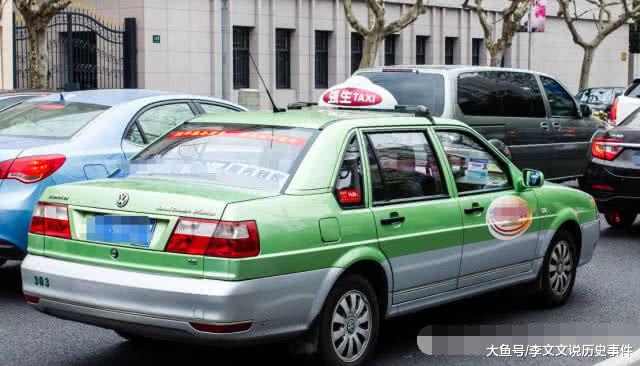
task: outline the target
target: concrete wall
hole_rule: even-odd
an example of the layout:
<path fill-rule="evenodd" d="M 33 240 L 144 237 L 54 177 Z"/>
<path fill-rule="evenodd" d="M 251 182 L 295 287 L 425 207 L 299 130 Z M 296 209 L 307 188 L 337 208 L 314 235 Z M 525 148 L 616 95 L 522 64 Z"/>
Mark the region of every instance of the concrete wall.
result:
<path fill-rule="evenodd" d="M 252 27 L 250 46 L 253 55 L 267 84 L 281 105 L 298 100 L 316 100 L 322 91 L 314 88 L 314 30 L 331 31 L 329 49 L 329 85 L 340 82 L 350 75 L 350 27 L 345 20 L 341 1 L 337 0 L 84 0 L 85 4 L 104 16 L 119 21 L 126 17 L 136 17 L 138 30 L 138 82 L 140 87 L 216 95 L 237 101 L 237 93 L 232 84 L 232 32 L 223 32 L 223 24 Z M 470 65 L 472 38 L 484 38 L 475 13 L 460 8 L 461 0 L 431 0 L 427 13 L 399 34 L 397 46 L 397 63 L 413 63 L 415 59 L 415 39 L 417 35 L 430 36 L 427 45 L 427 63 L 444 64 L 444 43 L 446 37 L 456 37 L 455 62 Z M 557 9 L 554 0 L 548 0 L 546 32 L 532 35 L 532 69 L 558 76 L 573 92 L 577 91 L 582 51 L 574 45 L 564 22 L 555 16 Z M 625 26 L 607 38 L 596 53 L 591 76 L 591 86 L 606 85 L 624 86 L 635 68 L 623 54 L 628 51 L 628 28 Z M 275 32 L 277 28 L 292 29 L 291 89 L 275 89 Z M 516 34 L 513 46 L 506 54 L 506 66 L 527 68 L 528 34 Z M 388 0 L 386 4 L 387 22 L 396 19 L 403 9 L 411 5 L 413 0 Z M 595 30 L 593 21 L 579 21 L 579 27 L 588 39 Z M 355 12 L 361 19 L 366 20 L 366 9 L 363 1 L 355 1 Z M 488 9 L 499 10 L 506 2 L 501 0 L 485 0 Z M 264 90 L 251 66 L 250 87 Z M 378 63 L 382 64 L 384 47 L 381 46 Z M 160 35 L 160 43 L 152 43 L 153 35 Z M 262 92 L 262 105 L 268 107 L 266 95 Z M 487 63 L 488 57 L 485 52 L 481 57 L 482 63 Z M 223 44 L 229 57 L 223 60 Z M 228 4 L 228 11 L 223 11 L 224 4 Z"/>

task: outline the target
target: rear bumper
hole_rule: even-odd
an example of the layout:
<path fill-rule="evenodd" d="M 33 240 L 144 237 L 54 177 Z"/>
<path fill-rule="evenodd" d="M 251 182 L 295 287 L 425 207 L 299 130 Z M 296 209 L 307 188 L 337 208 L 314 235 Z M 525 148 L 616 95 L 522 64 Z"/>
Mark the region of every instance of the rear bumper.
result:
<path fill-rule="evenodd" d="M 342 271 L 339 267 L 244 281 L 227 281 L 177 277 L 80 264 L 40 256 L 28 255 L 22 263 L 23 290 L 25 294 L 39 297 L 40 301 L 33 306 L 39 311 L 58 317 L 154 338 L 220 344 L 265 340 L 306 331 L 318 313 L 330 288 Z M 226 324 L 239 322 L 252 322 L 250 330 L 234 333 L 206 333 L 194 329 L 189 323 Z M 34 279 L 37 275 L 48 278 L 49 287 L 37 286 Z"/>
<path fill-rule="evenodd" d="M 600 211 L 605 212 L 611 209 L 627 209 L 639 211 L 640 203 L 640 178 L 632 176 L 638 174 L 638 170 L 622 175 L 614 175 L 604 166 L 595 162 L 591 162 L 585 174 L 580 181 L 581 189 L 592 195 L 594 198 Z"/>

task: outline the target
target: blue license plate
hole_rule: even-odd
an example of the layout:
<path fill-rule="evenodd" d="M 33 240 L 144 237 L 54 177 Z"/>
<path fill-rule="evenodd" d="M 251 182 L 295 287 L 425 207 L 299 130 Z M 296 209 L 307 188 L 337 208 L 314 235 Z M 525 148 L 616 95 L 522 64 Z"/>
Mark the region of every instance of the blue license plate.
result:
<path fill-rule="evenodd" d="M 148 247 L 152 239 L 156 224 L 155 220 L 142 216 L 115 216 L 104 215 L 91 217 L 87 221 L 87 240 L 92 241 L 108 243 L 122 243 Z"/>
<path fill-rule="evenodd" d="M 640 153 L 636 153 L 632 156 L 632 160 L 634 164 L 639 165 L 640 165 Z"/>

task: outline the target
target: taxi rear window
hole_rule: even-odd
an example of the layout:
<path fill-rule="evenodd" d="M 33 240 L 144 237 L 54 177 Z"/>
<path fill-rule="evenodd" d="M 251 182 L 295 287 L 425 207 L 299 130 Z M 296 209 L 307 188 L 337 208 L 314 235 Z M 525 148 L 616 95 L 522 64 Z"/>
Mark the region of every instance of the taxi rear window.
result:
<path fill-rule="evenodd" d="M 367 78 L 372 82 L 384 88 L 390 92 L 396 100 L 399 105 L 409 105 L 407 106 L 422 105 L 427 107 L 434 116 L 441 116 L 444 109 L 444 78 L 441 74 L 429 73 L 403 72 L 377 71 L 367 71 L 356 74 Z"/>
<path fill-rule="evenodd" d="M 257 125 L 219 124 L 209 124 L 187 123 L 169 133 L 133 159 L 128 170 L 123 176 L 165 176 L 186 177 L 209 181 L 226 186 L 272 191 L 281 191 L 295 170 L 318 131 L 314 129 Z"/>

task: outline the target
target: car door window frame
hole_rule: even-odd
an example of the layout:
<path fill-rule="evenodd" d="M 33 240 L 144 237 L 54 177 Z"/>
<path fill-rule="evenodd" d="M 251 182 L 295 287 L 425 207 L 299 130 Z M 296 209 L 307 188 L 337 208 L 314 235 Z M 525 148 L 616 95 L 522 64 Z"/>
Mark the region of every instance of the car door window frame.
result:
<path fill-rule="evenodd" d="M 140 116 L 149 110 L 160 106 L 174 104 L 187 104 L 191 110 L 194 114 L 193 117 L 201 114 L 193 100 L 187 99 L 176 99 L 174 100 L 168 100 L 151 103 L 141 108 L 136 112 L 127 125 L 122 136 L 122 140 L 137 146 L 145 147 L 153 141 L 149 141 L 141 125 L 138 120 Z M 127 135 L 134 124 L 137 125 L 140 132 L 145 143 L 144 145 L 140 145 L 134 142 L 127 139 Z"/>
<path fill-rule="evenodd" d="M 551 77 L 544 75 L 537 75 L 537 77 L 541 90 L 543 93 L 543 97 L 547 110 L 547 114 L 548 118 L 555 118 L 578 119 L 582 118 L 580 110 L 579 103 L 563 84 L 557 80 Z M 564 116 L 554 115 L 551 106 L 546 89 L 544 87 L 544 83 L 542 78 L 546 78 L 553 81 L 559 85 L 567 94 L 573 103 L 576 115 L 572 115 Z"/>
<path fill-rule="evenodd" d="M 464 128 L 451 126 L 441 127 L 435 126 L 433 129 L 433 134 L 436 141 L 437 139 L 438 148 L 441 155 L 441 159 L 440 164 L 446 164 L 446 173 L 454 184 L 451 184 L 457 196 L 461 197 L 489 193 L 514 190 L 516 189 L 515 184 L 516 179 L 514 177 L 512 164 L 503 158 L 502 155 L 492 144 L 483 142 L 476 133 Z M 443 145 L 440 141 L 437 135 L 438 132 L 447 132 L 460 133 L 469 137 L 481 146 L 486 147 L 489 154 L 498 162 L 509 182 L 509 185 L 501 188 L 484 189 L 465 191 L 459 192 L 451 166 L 446 155 L 446 151 Z"/>
<path fill-rule="evenodd" d="M 365 172 L 365 183 L 368 193 L 368 200 L 372 207 L 380 207 L 401 204 L 446 199 L 452 198 L 452 191 L 441 161 L 438 155 L 438 151 L 426 127 L 407 126 L 405 127 L 388 127 L 362 128 L 358 131 L 361 136 L 361 143 L 367 158 L 363 159 Z M 373 133 L 391 133 L 389 132 L 408 133 L 415 132 L 424 134 L 426 140 L 436 158 L 436 162 L 440 171 L 444 193 L 426 196 L 406 198 L 394 199 L 382 202 L 374 202 L 373 196 L 372 180 L 367 148 L 370 144 L 373 147 L 369 138 L 367 135 Z M 381 166 L 376 152 L 373 148 L 376 163 Z"/>
<path fill-rule="evenodd" d="M 242 112 L 243 110 L 232 105 L 219 102 L 205 100 L 201 100 L 197 99 L 196 100 L 192 100 L 198 111 L 198 114 L 207 114 L 202 106 L 203 105 L 207 105 L 225 108 L 226 109 L 230 112 Z"/>
<path fill-rule="evenodd" d="M 368 209 L 370 203 L 369 194 L 370 190 L 368 184 L 368 165 L 363 153 L 365 146 L 363 142 L 363 137 L 355 129 L 345 134 L 346 138 L 344 139 L 338 156 L 338 160 L 333 172 L 331 184 L 331 193 L 337 205 L 341 210 L 348 211 L 363 209 Z M 355 136 L 361 156 L 362 182 L 362 189 L 361 196 L 363 199 L 362 204 L 355 206 L 345 206 L 341 204 L 336 196 L 336 184 L 349 143 Z"/>

